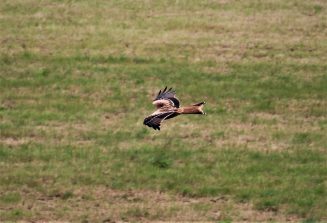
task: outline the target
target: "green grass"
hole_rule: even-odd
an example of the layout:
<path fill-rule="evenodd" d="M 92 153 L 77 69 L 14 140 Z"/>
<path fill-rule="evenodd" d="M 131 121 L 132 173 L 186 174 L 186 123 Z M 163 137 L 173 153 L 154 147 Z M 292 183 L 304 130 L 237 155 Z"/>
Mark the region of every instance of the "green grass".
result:
<path fill-rule="evenodd" d="M 9 194 L 4 194 L 1 198 L 1 202 L 4 203 L 16 203 L 20 201 L 21 199 L 21 198 L 20 194 L 16 193 L 7 193 Z"/>
<path fill-rule="evenodd" d="M 60 0 L 56 1 L 14 0 L 0 3 L 0 208 L 1 221 L 37 220 L 102 221 L 102 217 L 107 219 L 130 221 L 155 220 L 186 221 L 284 221 L 289 218 L 305 222 L 326 221 L 327 134 L 327 117 L 326 14 L 327 4 L 323 2 L 289 1 L 77 1 Z M 165 86 L 174 86 L 183 105 L 205 100 L 207 116 L 185 116 L 164 122 L 160 133 L 143 126 L 143 118 L 154 111 L 151 101 L 156 92 Z M 120 193 L 143 193 L 135 199 Z M 209 201 L 219 196 L 227 199 L 214 203 Z M 160 197 L 156 200 L 156 191 L 171 197 Z M 98 193 L 104 188 L 109 191 L 105 196 Z M 247 214 L 249 205 L 253 214 Z M 189 205 L 184 199 L 190 199 Z"/>

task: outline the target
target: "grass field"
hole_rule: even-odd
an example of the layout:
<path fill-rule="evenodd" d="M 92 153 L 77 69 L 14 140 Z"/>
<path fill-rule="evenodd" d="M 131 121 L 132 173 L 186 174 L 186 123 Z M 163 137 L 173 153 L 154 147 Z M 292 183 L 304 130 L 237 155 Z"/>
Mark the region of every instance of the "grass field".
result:
<path fill-rule="evenodd" d="M 78 221 L 82 222 L 145 221 L 179 221 L 312 222 L 327 221 L 327 2 L 323 0 L 246 0 L 242 1 L 210 0 L 177 0 L 173 1 L 127 0 L 0 0 L 0 221 Z M 152 100 L 158 90 L 166 86 L 173 87 L 184 105 L 205 100 L 207 116 L 181 116 L 163 123 L 161 132 L 143 126 L 143 118 L 154 111 Z"/>

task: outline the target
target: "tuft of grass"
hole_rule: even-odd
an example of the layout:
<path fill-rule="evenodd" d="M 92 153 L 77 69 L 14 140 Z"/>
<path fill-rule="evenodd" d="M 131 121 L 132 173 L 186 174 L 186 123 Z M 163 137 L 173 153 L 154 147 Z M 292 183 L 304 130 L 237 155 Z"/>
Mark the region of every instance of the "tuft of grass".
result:
<path fill-rule="evenodd" d="M 162 151 L 156 152 L 153 156 L 149 158 L 149 162 L 154 166 L 160 168 L 165 169 L 170 167 L 172 163 L 171 159 L 168 156 L 165 152 L 161 150 Z"/>
<path fill-rule="evenodd" d="M 8 193 L 1 196 L 0 201 L 3 203 L 19 203 L 21 200 L 21 196 L 20 194 L 16 192 L 17 193 Z"/>
<path fill-rule="evenodd" d="M 301 132 L 299 133 L 295 133 L 293 137 L 292 142 L 295 144 L 307 144 L 311 143 L 315 141 L 319 141 L 320 138 L 321 140 L 321 135 L 319 134 L 314 134 L 306 132 Z"/>
<path fill-rule="evenodd" d="M 5 219 L 11 219 L 12 221 L 16 221 L 29 217 L 31 217 L 31 213 L 28 211 L 22 209 L 16 208 L 13 209 L 8 211 L 9 212 L 2 213 L 2 218 Z"/>

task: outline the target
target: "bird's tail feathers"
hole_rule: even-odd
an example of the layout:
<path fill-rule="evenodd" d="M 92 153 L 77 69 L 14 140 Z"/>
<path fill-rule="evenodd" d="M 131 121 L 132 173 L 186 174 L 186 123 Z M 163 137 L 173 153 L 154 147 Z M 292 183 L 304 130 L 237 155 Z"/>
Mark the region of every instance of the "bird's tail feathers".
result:
<path fill-rule="evenodd" d="M 203 111 L 203 107 L 205 103 L 206 102 L 199 102 L 201 103 L 197 103 L 190 106 L 181 107 L 178 112 L 181 114 L 205 114 L 203 115 L 207 114 Z"/>

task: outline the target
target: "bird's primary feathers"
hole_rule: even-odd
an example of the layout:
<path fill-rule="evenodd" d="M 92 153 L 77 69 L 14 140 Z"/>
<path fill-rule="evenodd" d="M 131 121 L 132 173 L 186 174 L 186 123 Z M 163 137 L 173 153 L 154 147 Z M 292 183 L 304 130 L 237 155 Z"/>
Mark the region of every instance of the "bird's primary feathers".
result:
<path fill-rule="evenodd" d="M 162 90 L 160 90 L 158 94 L 153 101 L 153 104 L 156 106 L 157 110 L 149 116 L 145 118 L 143 123 L 148 126 L 156 130 L 160 130 L 160 126 L 162 121 L 175 117 L 181 114 L 205 114 L 202 109 L 205 102 L 201 102 L 193 105 L 184 107 L 180 107 L 180 101 L 176 98 L 176 94 L 174 90 L 171 88 L 167 90 L 167 86 Z"/>

